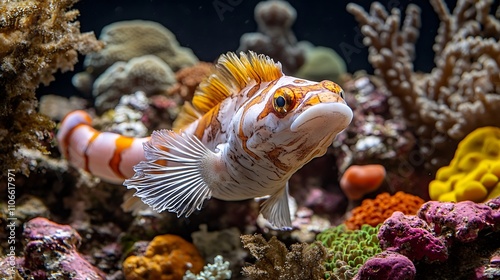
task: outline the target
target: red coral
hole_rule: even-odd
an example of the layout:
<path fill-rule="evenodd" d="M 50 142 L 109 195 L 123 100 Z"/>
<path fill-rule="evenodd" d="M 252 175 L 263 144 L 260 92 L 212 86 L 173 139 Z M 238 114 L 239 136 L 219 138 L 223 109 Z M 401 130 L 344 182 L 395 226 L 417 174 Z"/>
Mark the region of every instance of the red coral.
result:
<path fill-rule="evenodd" d="M 372 164 L 370 165 L 353 165 L 348 168 L 344 173 L 340 181 L 340 185 L 342 189 L 346 195 L 350 200 L 355 200 L 360 199 L 366 194 L 374 191 L 379 188 L 385 178 L 386 173 L 385 169 L 382 165 L 376 164 Z"/>

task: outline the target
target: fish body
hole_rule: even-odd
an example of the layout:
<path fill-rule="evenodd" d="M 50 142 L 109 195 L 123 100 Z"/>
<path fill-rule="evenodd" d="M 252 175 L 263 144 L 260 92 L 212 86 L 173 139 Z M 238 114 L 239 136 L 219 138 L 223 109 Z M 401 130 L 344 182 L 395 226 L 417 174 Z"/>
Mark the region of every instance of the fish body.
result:
<path fill-rule="evenodd" d="M 126 187 L 136 189 L 135 195 L 159 212 L 165 210 L 188 216 L 197 209 L 201 209 L 204 200 L 213 197 L 224 200 L 239 200 L 269 196 L 262 206 L 261 214 L 276 227 L 283 229 L 292 227 L 288 203 L 288 180 L 296 171 L 313 158 L 323 155 L 338 133 L 345 129 L 352 119 L 352 112 L 342 97 L 342 88 L 330 81 L 315 82 L 284 75 L 281 71 L 281 66 L 268 57 L 250 52 L 238 55 L 231 53 L 221 56 L 214 72 L 200 87 L 193 100 L 193 106 L 186 104 L 176 126 L 181 132 L 165 130 L 152 132 L 151 140 L 144 145 L 146 160 L 133 167 L 137 174 L 123 183 Z M 190 122 L 184 119 L 195 120 Z"/>
<path fill-rule="evenodd" d="M 132 138 L 125 146 L 119 135 L 106 136 L 113 140 L 106 143 L 100 142 L 100 151 L 109 150 L 107 158 L 101 158 L 100 169 L 106 172 L 97 175 L 113 182 L 122 180 L 124 172 L 117 176 L 114 168 L 102 167 L 120 161 L 122 151 L 132 156 L 121 166 L 133 167 L 134 175 L 123 183 L 127 188 L 136 190 L 134 195 L 159 212 L 167 210 L 181 216 L 187 216 L 202 208 L 203 202 L 211 197 L 229 201 L 268 196 L 261 209 L 263 215 L 275 228 L 286 229 L 292 227 L 288 203 L 288 180 L 295 172 L 312 159 L 324 154 L 338 133 L 345 129 L 352 119 L 352 112 L 343 99 L 343 91 L 338 85 L 330 81 L 315 82 L 284 75 L 281 70 L 281 65 L 268 57 L 251 52 L 238 55 L 230 52 L 220 57 L 213 72 L 198 88 L 192 103 L 186 103 L 174 124 L 174 130 L 155 130 L 149 138 Z M 84 167 L 95 174 L 97 169 L 88 166 L 92 159 L 87 156 L 96 146 L 92 139 L 99 138 L 101 133 L 91 129 L 89 122 L 82 123 L 67 117 L 68 121 L 63 121 L 58 139 L 62 151 L 75 166 Z M 123 144 L 121 150 L 114 147 L 119 141 Z M 80 130 L 79 137 L 73 135 Z M 141 143 L 144 150 L 138 150 Z"/>

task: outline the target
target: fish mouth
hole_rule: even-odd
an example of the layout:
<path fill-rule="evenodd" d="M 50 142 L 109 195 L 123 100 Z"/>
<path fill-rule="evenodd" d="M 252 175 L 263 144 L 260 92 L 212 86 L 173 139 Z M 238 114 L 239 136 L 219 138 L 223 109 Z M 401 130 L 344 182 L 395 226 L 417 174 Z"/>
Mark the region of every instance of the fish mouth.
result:
<path fill-rule="evenodd" d="M 353 117 L 353 112 L 346 104 L 338 102 L 326 102 L 322 103 L 316 104 L 308 108 L 297 116 L 290 126 L 290 130 L 293 132 L 297 132 L 301 130 L 315 131 L 316 130 L 338 133 L 345 129 L 350 123 Z"/>

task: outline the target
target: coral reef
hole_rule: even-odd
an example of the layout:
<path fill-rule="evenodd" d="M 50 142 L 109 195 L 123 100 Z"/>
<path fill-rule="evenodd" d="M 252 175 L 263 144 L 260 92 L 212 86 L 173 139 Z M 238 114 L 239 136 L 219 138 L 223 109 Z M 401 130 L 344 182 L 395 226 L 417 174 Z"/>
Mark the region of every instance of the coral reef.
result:
<path fill-rule="evenodd" d="M 112 65 L 96 79 L 93 85 L 93 95 L 95 98 L 95 104 L 96 108 L 99 112 L 103 112 L 116 106 L 118 102 L 123 95 L 131 94 L 137 91 L 141 91 L 145 93 L 147 97 L 161 93 L 166 93 L 167 89 L 175 83 L 175 79 L 174 74 L 168 65 L 158 57 L 153 55 L 146 55 L 133 58 L 126 62 L 120 61 L 116 62 Z"/>
<path fill-rule="evenodd" d="M 22 146 L 39 149 L 45 153 L 46 149 L 41 141 L 50 137 L 50 130 L 55 126 L 49 119 L 36 111 L 37 105 L 35 90 L 42 83 L 47 85 L 54 79 L 53 74 L 59 70 L 64 71 L 72 70 L 78 58 L 78 53 L 84 54 L 101 49 L 101 45 L 95 38 L 92 32 L 86 33 L 79 33 L 79 22 L 75 20 L 78 15 L 78 11 L 69 9 L 78 1 L 72 0 L 55 1 L 51 0 L 41 1 L 8 1 L 0 4 L 0 56 L 1 60 L 0 83 L 0 149 L 2 170 L 9 168 L 20 169 L 22 160 L 15 152 Z M 28 173 L 28 169 L 23 166 L 22 173 Z"/>
<path fill-rule="evenodd" d="M 358 230 L 350 230 L 346 229 L 345 225 L 340 225 L 326 230 L 317 235 L 317 239 L 328 249 L 329 255 L 325 263 L 326 271 L 325 275 L 327 279 L 352 279 L 356 274 L 358 270 L 365 262 L 369 258 L 381 252 L 377 235 L 379 227 L 375 227 L 364 225 Z"/>
<path fill-rule="evenodd" d="M 199 231 L 193 232 L 191 235 L 193 243 L 207 263 L 211 261 L 218 256 L 224 257 L 230 264 L 229 269 L 236 275 L 240 273 L 240 269 L 244 264 L 243 260 L 247 256 L 247 252 L 242 247 L 240 239 L 241 232 L 235 227 L 223 229 L 218 231 L 207 231 L 207 224 L 202 224 Z"/>
<path fill-rule="evenodd" d="M 26 244 L 24 248 L 24 257 L 15 258 L 16 268 L 20 276 L 27 279 L 106 279 L 104 273 L 98 269 L 94 267 L 77 252 L 81 239 L 80 235 L 72 228 L 66 225 L 60 225 L 43 218 L 35 218 L 25 224 L 23 236 Z M 3 266 L 0 270 L 6 270 Z"/>
<path fill-rule="evenodd" d="M 429 188 L 430 199 L 444 201 L 462 201 L 469 200 L 477 202 L 482 202 L 500 195 L 500 128 L 494 127 L 483 127 L 475 130 L 462 140 L 459 144 L 454 157 L 450 164 L 439 169 L 436 175 L 436 179 L 430 183 Z"/>
<path fill-rule="evenodd" d="M 149 244 L 143 256 L 129 256 L 123 263 L 123 269 L 126 280 L 138 279 L 161 280 L 181 280 L 188 269 L 194 273 L 199 273 L 202 269 L 204 265 L 204 261 L 195 247 L 190 243 L 176 235 L 166 234 L 167 235 L 156 236 Z"/>
<path fill-rule="evenodd" d="M 214 259 L 214 264 L 207 264 L 203 269 L 198 275 L 193 274 L 190 270 L 188 270 L 182 280 L 220 280 L 231 279 L 232 272 L 229 268 L 229 262 L 224 260 L 223 256 L 217 255 Z"/>
<path fill-rule="evenodd" d="M 241 239 L 244 245 L 257 260 L 254 265 L 243 267 L 243 274 L 251 279 L 258 280 L 276 279 L 279 280 L 292 279 L 290 280 L 309 279 L 314 280 L 323 279 L 325 270 L 323 263 L 326 259 L 327 255 L 326 249 L 318 242 L 311 245 L 303 243 L 292 244 L 289 251 L 283 243 L 273 236 L 268 243 L 260 234 L 242 235 Z"/>
<path fill-rule="evenodd" d="M 255 19 L 258 25 L 259 32 L 243 34 L 240 40 L 240 45 L 238 51 L 244 51 L 251 50 L 261 54 L 265 54 L 277 61 L 281 61 L 283 72 L 289 75 L 293 74 L 304 64 L 306 56 L 306 50 L 309 44 L 302 42 L 298 42 L 290 27 L 295 23 L 296 15 L 296 11 L 288 2 L 281 0 L 260 1 L 256 6 L 254 12 Z"/>
<path fill-rule="evenodd" d="M 373 280 L 397 279 L 400 280 L 410 280 L 415 279 L 416 269 L 413 263 L 406 257 L 400 254 L 388 251 L 379 254 L 375 257 L 368 259 L 353 279 L 358 280 L 368 279 Z"/>
<path fill-rule="evenodd" d="M 343 174 L 350 165 L 382 164 L 386 170 L 386 178 L 379 190 L 392 192 L 403 191 L 424 197 L 428 196 L 428 181 L 432 180 L 429 174 L 420 166 L 422 163 L 415 146 L 416 140 L 409 127 L 404 120 L 391 112 L 389 102 L 389 94 L 377 77 L 358 72 L 352 77 L 345 75 L 344 87 L 347 104 L 351 107 L 354 113 L 353 121 L 346 129 L 344 133 L 339 134 L 333 146 L 332 152 L 335 156 L 339 174 Z"/>
<path fill-rule="evenodd" d="M 113 64 L 119 61 L 126 62 L 134 58 L 146 55 L 154 55 L 163 60 L 174 72 L 185 67 L 194 65 L 199 61 L 190 49 L 180 46 L 173 33 L 159 23 L 141 20 L 131 20 L 127 21 L 115 22 L 103 28 L 99 39 L 107 45 L 101 51 L 89 54 L 85 57 L 84 65 L 93 76 L 97 76 Z"/>
<path fill-rule="evenodd" d="M 500 54 L 500 21 L 490 14 L 493 2 L 489 0 L 469 1 L 458 1 L 452 14 L 443 0 L 432 0 L 431 3 L 441 21 L 434 46 L 436 67 L 429 74 L 418 74 L 413 71 L 413 61 L 415 57 L 415 43 L 419 35 L 420 19 L 420 10 L 414 3 L 407 6 L 405 20 L 401 20 L 401 10 L 393 8 L 390 14 L 377 2 L 373 3 L 368 14 L 360 6 L 352 3 L 347 6 L 347 10 L 354 15 L 361 26 L 361 32 L 365 35 L 364 44 L 369 46 L 369 61 L 375 69 L 375 74 L 381 78 L 392 96 L 390 100 L 392 110 L 414 127 L 418 141 L 419 151 L 426 160 L 427 168 L 432 171 L 446 164 L 458 142 L 476 128 L 489 125 L 500 126 L 500 119 L 495 116 L 500 108 L 500 62 L 498 58 Z"/>
<path fill-rule="evenodd" d="M 367 199 L 363 200 L 362 204 L 351 211 L 351 216 L 344 222 L 348 229 L 358 229 L 362 227 L 362 225 L 367 225 L 376 226 L 382 223 L 395 212 L 398 211 L 408 215 L 415 215 L 425 201 L 419 197 L 402 192 L 398 192 L 392 196 L 388 193 L 383 193 L 376 196 L 375 199 Z"/>
<path fill-rule="evenodd" d="M 193 66 L 183 68 L 179 70 L 175 73 L 175 78 L 177 83 L 172 86 L 168 91 L 169 95 L 174 96 L 174 95 L 179 96 L 185 101 L 191 101 L 194 95 L 195 91 L 198 86 L 211 72 L 213 67 L 213 63 L 204 62 L 200 62 Z"/>
<path fill-rule="evenodd" d="M 332 49 L 325 47 L 318 46 L 316 47 L 311 47 L 306 49 L 306 56 L 304 64 L 299 68 L 295 74 L 298 77 L 315 81 L 330 80 L 338 83 L 346 72 L 346 65 L 341 56 Z"/>
<path fill-rule="evenodd" d="M 415 279 L 488 279 L 474 277 L 483 273 L 494 273 L 495 257 L 500 247 L 500 196 L 483 204 L 479 204 L 469 201 L 455 203 L 451 202 L 439 202 L 433 201 L 425 203 L 420 209 L 416 216 L 396 212 L 382 224 L 378 236 L 381 246 L 385 251 L 381 254 L 391 254 L 402 263 L 394 263 L 390 266 L 395 267 L 391 272 L 389 267 L 377 271 L 369 267 L 374 265 L 368 260 L 360 270 L 364 272 L 363 276 L 372 279 L 383 279 L 389 273 L 397 273 L 402 264 L 408 266 L 408 260 L 412 261 L 416 269 Z M 373 261 L 379 262 L 385 255 L 376 255 Z M 404 255 L 406 259 L 393 254 Z M 406 279 L 414 279 L 410 277 Z"/>
<path fill-rule="evenodd" d="M 377 164 L 370 165 L 353 165 L 346 169 L 340 180 L 340 186 L 342 190 L 349 200 L 356 200 L 361 199 L 364 195 L 374 191 L 378 189 L 384 180 L 386 173 L 384 166 Z"/>
<path fill-rule="evenodd" d="M 39 104 L 39 112 L 49 117 L 51 120 L 60 121 L 69 113 L 76 110 L 80 110 L 85 108 L 87 104 L 87 101 L 81 98 L 73 96 L 69 98 L 66 98 L 61 96 L 49 94 L 41 96 Z"/>

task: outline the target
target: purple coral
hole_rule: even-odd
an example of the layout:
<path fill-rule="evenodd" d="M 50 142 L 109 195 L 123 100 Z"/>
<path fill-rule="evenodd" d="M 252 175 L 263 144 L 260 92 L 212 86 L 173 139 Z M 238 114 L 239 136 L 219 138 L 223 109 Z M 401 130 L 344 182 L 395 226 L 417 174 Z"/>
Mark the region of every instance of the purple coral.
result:
<path fill-rule="evenodd" d="M 384 222 L 380 229 L 378 236 L 381 246 L 385 251 L 369 260 L 362 266 L 356 279 L 413 279 L 416 274 L 396 275 L 389 274 L 398 272 L 405 262 L 400 256 L 401 255 L 414 262 L 411 266 L 425 268 L 418 272 L 419 278 L 428 275 L 433 278 L 425 279 L 438 279 L 440 272 L 424 269 L 437 266 L 430 266 L 426 263 L 439 263 L 440 270 L 448 277 L 455 275 L 469 275 L 473 272 L 480 279 L 492 279 L 500 274 L 498 267 L 499 259 L 495 245 L 487 240 L 496 240 L 500 230 L 500 196 L 482 204 L 478 204 L 468 201 L 456 203 L 431 201 L 423 205 L 416 216 L 396 212 Z M 489 265 L 484 265 L 483 258 L 491 254 Z M 463 256 L 467 256 L 467 266 L 463 261 Z M 447 257 L 453 253 L 454 258 Z"/>
<path fill-rule="evenodd" d="M 81 239 L 80 235 L 70 226 L 57 224 L 46 219 L 38 217 L 26 223 L 23 235 L 25 239 L 26 243 L 24 251 L 24 257 L 18 260 L 19 270 L 22 275 L 26 276 L 30 275 L 34 279 L 45 279 L 45 275 L 60 275 L 64 278 L 68 277 L 74 279 L 105 279 L 104 273 L 94 267 L 81 256 L 77 251 L 77 247 L 80 245 Z"/>
<path fill-rule="evenodd" d="M 396 211 L 392 216 L 385 221 L 380 229 L 378 236 L 382 249 L 390 251 L 398 252 L 406 256 L 413 261 L 424 260 L 427 262 L 444 261 L 448 258 L 448 251 L 444 241 L 439 237 L 434 236 L 428 224 L 424 221 L 415 216 L 404 215 L 402 212 Z"/>
<path fill-rule="evenodd" d="M 401 280 L 410 280 L 415 279 L 416 273 L 416 269 L 412 261 L 405 256 L 394 252 L 385 251 L 373 257 L 366 261 L 353 280 L 369 279 L 376 280 L 396 279 Z"/>
<path fill-rule="evenodd" d="M 444 203 L 434 201 L 430 201 L 422 206 L 417 215 L 431 226 L 436 235 L 442 235 L 448 238 L 453 237 L 457 240 L 463 242 L 470 242 L 476 239 L 480 231 L 487 228 L 492 228 L 496 225 L 498 227 L 500 223 L 500 216 L 499 211 L 492 210 L 487 204 L 477 204 L 471 201 L 465 201 L 457 203 L 448 202 Z M 492 202 L 492 204 L 498 203 L 499 198 Z"/>

